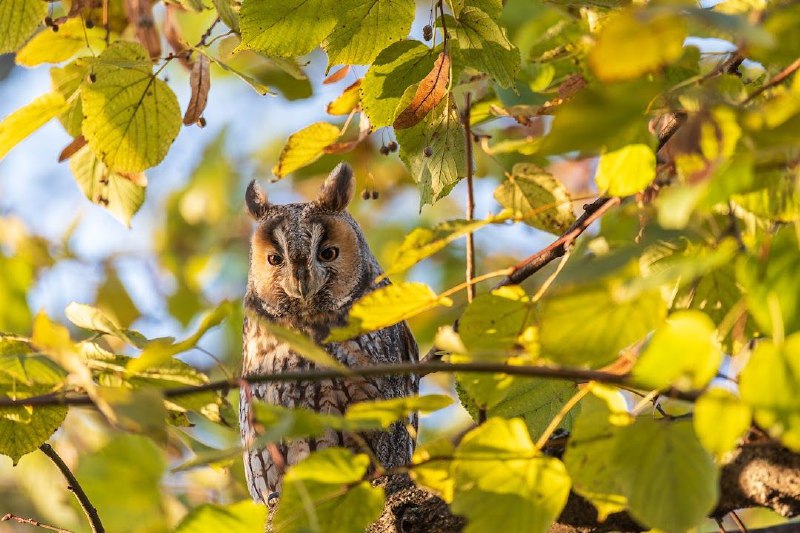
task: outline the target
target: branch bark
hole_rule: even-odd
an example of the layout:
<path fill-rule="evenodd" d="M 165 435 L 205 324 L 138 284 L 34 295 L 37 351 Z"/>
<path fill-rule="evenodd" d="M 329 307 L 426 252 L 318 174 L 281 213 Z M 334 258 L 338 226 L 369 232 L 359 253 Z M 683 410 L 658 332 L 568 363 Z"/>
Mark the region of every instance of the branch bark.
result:
<path fill-rule="evenodd" d="M 69 468 L 51 446 L 47 443 L 43 443 L 40 447 L 41 451 L 55 464 L 67 481 L 69 490 L 73 492 L 84 511 L 90 524 L 93 533 L 106 533 L 101 521 L 96 508 L 93 506 L 74 475 Z"/>

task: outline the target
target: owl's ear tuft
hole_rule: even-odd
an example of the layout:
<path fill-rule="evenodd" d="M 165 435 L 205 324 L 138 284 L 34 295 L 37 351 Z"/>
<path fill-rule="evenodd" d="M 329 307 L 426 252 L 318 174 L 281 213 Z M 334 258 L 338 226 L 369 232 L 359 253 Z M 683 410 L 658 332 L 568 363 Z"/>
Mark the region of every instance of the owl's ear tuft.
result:
<path fill-rule="evenodd" d="M 331 172 L 323 184 L 316 202 L 319 207 L 332 211 L 342 211 L 348 206 L 354 195 L 355 185 L 352 168 L 346 163 L 339 163 Z"/>
<path fill-rule="evenodd" d="M 252 180 L 248 186 L 246 191 L 245 198 L 247 209 L 251 217 L 256 220 L 259 220 L 264 217 L 269 206 L 269 202 L 266 194 L 260 186 L 256 182 L 256 180 Z"/>

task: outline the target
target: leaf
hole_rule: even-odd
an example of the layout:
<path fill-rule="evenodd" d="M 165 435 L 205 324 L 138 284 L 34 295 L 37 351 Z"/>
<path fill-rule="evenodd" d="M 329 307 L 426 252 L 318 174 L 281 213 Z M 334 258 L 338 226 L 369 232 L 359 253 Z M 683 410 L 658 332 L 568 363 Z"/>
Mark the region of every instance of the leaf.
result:
<path fill-rule="evenodd" d="M 487 410 L 487 416 L 509 418 L 520 417 L 524 420 L 532 438 L 538 439 L 567 401 L 579 391 L 577 385 L 573 382 L 548 379 L 522 378 L 523 379 L 512 378 L 510 383 L 505 392 L 505 397 Z M 561 422 L 557 427 L 571 432 L 575 418 L 580 414 L 581 409 L 577 406 L 568 412 Z"/>
<path fill-rule="evenodd" d="M 589 64 L 597 77 L 606 82 L 632 79 L 653 71 L 680 58 L 683 51 L 683 43 L 686 36 L 685 23 L 681 18 L 667 14 L 652 15 L 644 11 L 619 11 L 611 15 L 600 31 L 595 45 L 589 52 L 588 58 Z"/>
<path fill-rule="evenodd" d="M 340 362 L 315 343 L 311 339 L 299 332 L 266 320 L 261 320 L 260 326 L 267 330 L 280 342 L 288 345 L 291 351 L 307 359 L 320 366 L 342 370 L 344 374 L 348 372 L 347 368 Z M 249 315 L 248 320 L 252 319 L 259 320 L 257 316 Z"/>
<path fill-rule="evenodd" d="M 191 98 L 183 118 L 183 124 L 190 125 L 198 122 L 202 115 L 207 103 L 208 95 L 210 88 L 210 63 L 207 55 L 198 54 L 197 58 L 192 66 L 190 76 Z"/>
<path fill-rule="evenodd" d="M 431 113 L 431 118 L 420 123 L 413 127 L 395 131 L 400 147 L 400 157 L 409 169 L 421 192 L 420 205 L 431 204 L 446 196 L 466 173 L 465 136 L 452 96 L 447 96 Z"/>
<path fill-rule="evenodd" d="M 755 422 L 774 438 L 779 438 L 786 447 L 796 452 L 800 450 L 800 334 L 795 334 L 786 338 L 781 346 L 765 340 L 759 343 L 739 377 L 739 385 L 742 400 L 753 409 Z"/>
<path fill-rule="evenodd" d="M 10 408 L 4 408 L 0 413 L 0 454 L 9 456 L 15 466 L 21 457 L 38 449 L 61 425 L 65 420 L 68 410 L 66 406 L 52 406 L 54 407 Z M 22 420 L 8 415 L 12 412 L 26 414 Z M 0 398 L 5 397 L 1 393 Z"/>
<path fill-rule="evenodd" d="M 276 177 L 280 178 L 296 170 L 311 164 L 323 155 L 325 147 L 335 142 L 340 136 L 339 128 L 327 122 L 317 122 L 289 136 L 280 154 L 278 162 L 272 170 Z"/>
<path fill-rule="evenodd" d="M 760 173 L 758 177 L 760 181 L 765 187 L 746 194 L 737 194 L 732 197 L 734 202 L 748 211 L 760 217 L 779 222 L 791 222 L 800 220 L 800 171 L 796 170 L 794 172 Z"/>
<path fill-rule="evenodd" d="M 397 116 L 393 124 L 395 130 L 409 128 L 419 123 L 439 104 L 447 93 L 450 77 L 450 55 L 443 51 L 437 58 L 430 73 L 420 81 L 410 102 Z"/>
<path fill-rule="evenodd" d="M 250 500 L 246 500 L 227 505 L 203 504 L 191 510 L 176 527 L 175 533 L 217 533 L 223 531 L 227 533 L 250 533 L 263 530 L 267 515 L 267 508 Z"/>
<path fill-rule="evenodd" d="M 0 123 L 0 161 L 4 158 L 11 149 L 32 133 L 67 109 L 67 103 L 60 94 L 54 92 L 40 96 L 32 102 L 8 115 Z M 14 3 L 9 0 L 4 1 Z"/>
<path fill-rule="evenodd" d="M 609 386 L 591 383 L 591 393 L 581 401 L 581 411 L 575 420 L 563 459 L 573 483 L 573 491 L 590 500 L 597 509 L 599 521 L 603 521 L 610 514 L 624 510 L 627 503 L 613 465 L 608 460 L 613 453 L 620 428 L 629 424 L 634 420 L 628 413 L 628 409 L 625 399 L 620 392 Z"/>
<path fill-rule="evenodd" d="M 620 429 L 611 460 L 623 494 L 627 496 L 631 515 L 646 526 L 667 531 L 686 531 L 701 525 L 717 503 L 718 495 L 718 470 L 711 456 L 703 449 L 694 432 L 691 421 L 673 421 L 639 418 L 634 424 Z"/>
<path fill-rule="evenodd" d="M 708 316 L 698 311 L 679 311 L 669 316 L 665 322 L 655 332 L 649 343 L 631 371 L 632 380 L 646 389 L 662 389 L 671 385 L 682 390 L 703 389 L 716 375 L 724 355 L 716 339 L 716 327 Z"/>
<path fill-rule="evenodd" d="M 326 108 L 327 113 L 334 115 L 347 115 L 359 106 L 361 79 L 359 79 L 349 86 L 333 101 L 328 104 Z"/>
<path fill-rule="evenodd" d="M 384 494 L 382 488 L 372 487 L 368 481 L 362 481 L 370 462 L 365 454 L 355 454 L 343 448 L 328 448 L 313 453 L 307 458 L 289 469 L 283 480 L 283 488 L 278 509 L 273 520 L 274 529 L 283 533 L 311 531 L 324 531 L 328 533 L 339 533 L 363 531 L 380 516 L 384 501 Z"/>
<path fill-rule="evenodd" d="M 466 434 L 458 447 L 452 467 L 455 489 L 452 505 L 453 512 L 467 518 L 466 533 L 493 531 L 513 531 L 546 532 L 558 516 L 566 503 L 570 488 L 570 481 L 563 464 L 558 459 L 541 455 L 531 441 L 523 422 L 518 419 L 505 420 L 498 418 L 491 418 L 482 425 Z"/>
<path fill-rule="evenodd" d="M 348 316 L 348 324 L 342 327 L 333 328 L 325 342 L 334 342 L 347 340 L 361 334 L 391 326 L 437 306 L 451 307 L 452 302 L 449 298 L 438 296 L 427 284 L 416 282 L 406 282 L 402 283 L 386 285 L 366 295 L 354 303 Z"/>
<path fill-rule="evenodd" d="M 620 350 L 640 340 L 661 323 L 666 314 L 666 306 L 659 292 L 650 291 L 635 295 L 627 295 L 611 286 L 575 286 L 551 293 L 543 299 L 541 308 L 537 314 L 542 356 L 553 359 L 557 363 L 569 365 L 589 365 L 593 367 L 600 367 L 616 359 Z"/>
<path fill-rule="evenodd" d="M 520 65 L 520 52 L 508 39 L 503 29 L 494 21 L 492 17 L 478 7 L 468 6 L 463 9 L 458 16 L 458 25 L 455 29 L 456 41 L 459 51 L 459 55 L 466 64 L 488 74 L 503 88 L 513 88 Z"/>
<path fill-rule="evenodd" d="M 84 116 L 83 134 L 92 150 L 111 170 L 121 172 L 140 172 L 161 162 L 179 131 L 181 118 L 177 98 L 167 84 L 154 76 L 148 54 L 140 45 L 128 42 L 118 42 L 113 44 L 98 57 L 90 62 L 95 78 L 94 83 L 86 83 L 81 91 Z"/>
<path fill-rule="evenodd" d="M 57 118 L 70 136 L 83 138 L 82 133 L 83 111 L 79 92 L 85 79 L 88 75 L 88 68 L 84 65 L 78 65 L 79 59 L 68 64 L 62 68 L 54 67 L 50 69 L 51 82 L 55 93 L 59 93 L 67 103 L 64 111 Z"/>
<path fill-rule="evenodd" d="M 453 401 L 448 395 L 435 395 L 415 396 L 358 402 L 349 406 L 345 415 L 346 422 L 357 424 L 373 423 L 382 428 L 387 428 L 393 423 L 406 417 L 415 412 L 429 413 L 443 409 L 451 405 Z"/>
<path fill-rule="evenodd" d="M 36 353 L 28 339 L 0 334 L 0 388 L 6 383 L 17 385 L 34 386 L 48 385 L 55 386 L 60 386 L 64 384 L 65 372 L 49 359 Z"/>
<path fill-rule="evenodd" d="M 239 12 L 240 4 L 235 0 L 213 0 L 214 7 L 215 7 L 220 18 L 225 25 L 236 33 L 241 34 L 239 22 Z"/>
<path fill-rule="evenodd" d="M 164 444 L 167 442 L 166 420 L 168 415 L 163 396 L 156 388 L 148 387 L 134 390 L 120 387 L 99 387 L 98 393 L 107 403 L 110 409 L 106 414 L 114 425 L 128 432 L 141 433 L 151 437 L 157 442 Z"/>
<path fill-rule="evenodd" d="M 68 320 L 78 327 L 96 332 L 113 336 L 125 342 L 133 347 L 142 348 L 147 343 L 147 339 L 139 332 L 122 328 L 111 318 L 99 309 L 88 305 L 71 302 L 64 311 Z"/>
<path fill-rule="evenodd" d="M 162 451 L 148 437 L 122 434 L 114 437 L 104 446 L 90 454 L 81 455 L 75 474 L 88 498 L 96 508 L 108 531 L 121 532 L 162 531 L 166 529 L 166 518 L 159 486 L 166 464 Z"/>
<path fill-rule="evenodd" d="M 328 0 L 287 0 L 275 3 L 269 3 L 258 0 L 243 0 L 240 10 L 240 23 L 242 42 L 238 49 L 249 48 L 262 53 L 267 56 L 294 57 L 309 53 L 321 43 L 331 32 L 337 24 L 337 16 L 332 2 Z"/>
<path fill-rule="evenodd" d="M 721 457 L 726 453 L 736 448 L 737 444 L 747 433 L 751 425 L 752 413 L 751 408 L 729 390 L 716 387 L 708 390 L 696 401 L 693 416 L 694 428 L 698 438 L 705 449 L 717 457 Z"/>
<path fill-rule="evenodd" d="M 258 94 L 262 95 L 272 94 L 272 91 L 265 85 L 254 78 L 245 74 L 205 52 L 201 49 L 195 48 L 194 51 L 201 55 L 205 56 L 212 62 L 224 70 L 231 73 L 252 87 Z"/>
<path fill-rule="evenodd" d="M 86 28 L 82 17 L 70 18 L 58 27 L 58 32 L 53 32 L 50 28 L 46 28 L 39 32 L 18 51 L 15 57 L 15 62 L 20 66 L 32 67 L 44 63 L 59 63 L 67 60 L 80 52 L 85 56 L 93 50 L 101 50 L 105 48 L 105 30 L 99 27 Z"/>
<path fill-rule="evenodd" d="M 131 359 L 127 366 L 128 372 L 138 372 L 164 363 L 176 355 L 192 349 L 208 330 L 218 325 L 229 316 L 232 310 L 232 304 L 227 301 L 223 301 L 214 309 L 206 313 L 201 320 L 199 325 L 194 333 L 182 341 L 174 342 L 172 338 L 154 340 L 149 342 L 141 353 L 138 358 Z"/>
<path fill-rule="evenodd" d="M 339 64 L 370 64 L 381 50 L 395 41 L 399 41 L 408 35 L 414 20 L 415 0 L 345 0 L 334 4 L 338 22 L 327 37 L 322 45 L 329 55 L 328 66 Z"/>
<path fill-rule="evenodd" d="M 514 218 L 521 219 L 528 224 L 539 229 L 556 234 L 564 233 L 575 221 L 575 217 L 570 197 L 564 185 L 551 175 L 535 165 L 528 163 L 517 163 L 513 168 L 511 173 L 507 178 L 494 192 L 494 198 L 504 207 L 512 211 Z"/>
<path fill-rule="evenodd" d="M 598 163 L 595 179 L 601 194 L 608 194 L 614 196 L 628 196 L 642 191 L 653 182 L 656 176 L 656 160 L 654 152 L 649 146 L 642 144 L 633 144 L 620 149 L 602 154 Z"/>
<path fill-rule="evenodd" d="M 361 105 L 374 128 L 389 126 L 394 122 L 398 105 L 407 88 L 419 82 L 432 71 L 435 57 L 430 49 L 421 42 L 414 40 L 403 40 L 389 46 L 378 55 L 364 77 L 361 86 Z"/>
<path fill-rule="evenodd" d="M 524 290 L 518 286 L 500 287 L 488 293 L 480 294 L 468 306 L 459 320 L 458 332 L 471 357 L 477 360 L 493 360 L 508 357 L 507 351 L 520 344 L 518 339 L 532 321 L 532 310 L 530 300 Z"/>
<path fill-rule="evenodd" d="M 116 218 L 126 226 L 130 227 L 132 218 L 144 203 L 147 180 L 143 174 L 124 174 L 112 171 L 96 157 L 89 147 L 84 146 L 70 158 L 69 166 L 79 187 L 88 200 L 106 209 Z"/>
<path fill-rule="evenodd" d="M 336 70 L 325 78 L 322 83 L 325 85 L 335 83 L 345 78 L 350 71 L 350 65 L 344 65 Z"/>
<path fill-rule="evenodd" d="M 22 46 L 39 25 L 47 13 L 47 5 L 39 0 L 0 0 L 0 55 L 15 51 Z"/>
<path fill-rule="evenodd" d="M 420 486 L 425 487 L 435 492 L 447 503 L 452 503 L 454 486 L 454 481 L 450 473 L 450 469 L 455 448 L 448 438 L 441 438 L 417 446 L 414 452 L 412 461 L 414 465 L 409 472 L 412 479 Z"/>
<path fill-rule="evenodd" d="M 442 222 L 431 228 L 416 228 L 407 235 L 395 254 L 390 266 L 384 276 L 387 277 L 404 271 L 426 258 L 445 248 L 449 243 L 494 221 L 490 218 L 482 220 L 453 220 Z"/>

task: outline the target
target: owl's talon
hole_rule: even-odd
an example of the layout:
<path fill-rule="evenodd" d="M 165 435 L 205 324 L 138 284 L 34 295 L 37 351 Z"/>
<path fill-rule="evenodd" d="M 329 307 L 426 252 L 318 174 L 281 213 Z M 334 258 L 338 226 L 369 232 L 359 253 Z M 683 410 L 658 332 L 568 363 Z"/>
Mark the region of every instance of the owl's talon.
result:
<path fill-rule="evenodd" d="M 277 504 L 280 496 L 280 492 L 273 492 L 268 495 L 267 500 L 267 504 L 270 508 L 274 508 Z"/>

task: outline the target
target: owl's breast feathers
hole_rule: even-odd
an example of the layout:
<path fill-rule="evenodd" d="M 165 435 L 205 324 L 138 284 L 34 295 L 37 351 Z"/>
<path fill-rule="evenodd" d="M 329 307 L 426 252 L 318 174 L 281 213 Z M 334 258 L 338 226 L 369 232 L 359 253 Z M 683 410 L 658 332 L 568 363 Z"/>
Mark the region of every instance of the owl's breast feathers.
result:
<path fill-rule="evenodd" d="M 418 394 L 419 380 L 418 376 L 385 376 L 340 378 L 315 381 L 260 383 L 242 389 L 240 412 L 241 436 L 247 449 L 256 437 L 250 403 L 255 400 L 286 407 L 304 407 L 321 413 L 342 414 L 350 404 L 362 401 L 394 398 Z M 341 432 L 330 430 L 320 437 L 294 440 L 264 449 L 253 449 L 245 452 L 245 466 L 251 493 L 256 500 L 266 500 L 268 494 L 279 490 L 282 473 L 281 460 L 288 465 L 295 464 L 314 450 L 334 446 L 347 446 L 359 452 L 360 443 L 366 442 L 385 467 L 397 466 L 410 462 L 415 440 L 405 426 L 409 423 L 416 431 L 417 421 L 415 415 L 408 420 L 394 424 L 385 432 L 374 432 L 355 439 Z M 303 331 L 318 342 L 328 334 L 327 324 L 342 323 L 337 317 L 316 315 L 310 320 L 299 320 L 296 314 L 292 318 L 269 316 L 255 299 L 245 299 L 246 312 L 243 333 L 243 377 L 312 369 L 315 365 L 292 351 L 288 345 L 279 341 L 262 325 L 265 320 Z M 404 322 L 339 343 L 332 343 L 322 346 L 328 353 L 348 367 L 356 367 L 418 361 L 418 348 L 412 334 Z"/>

